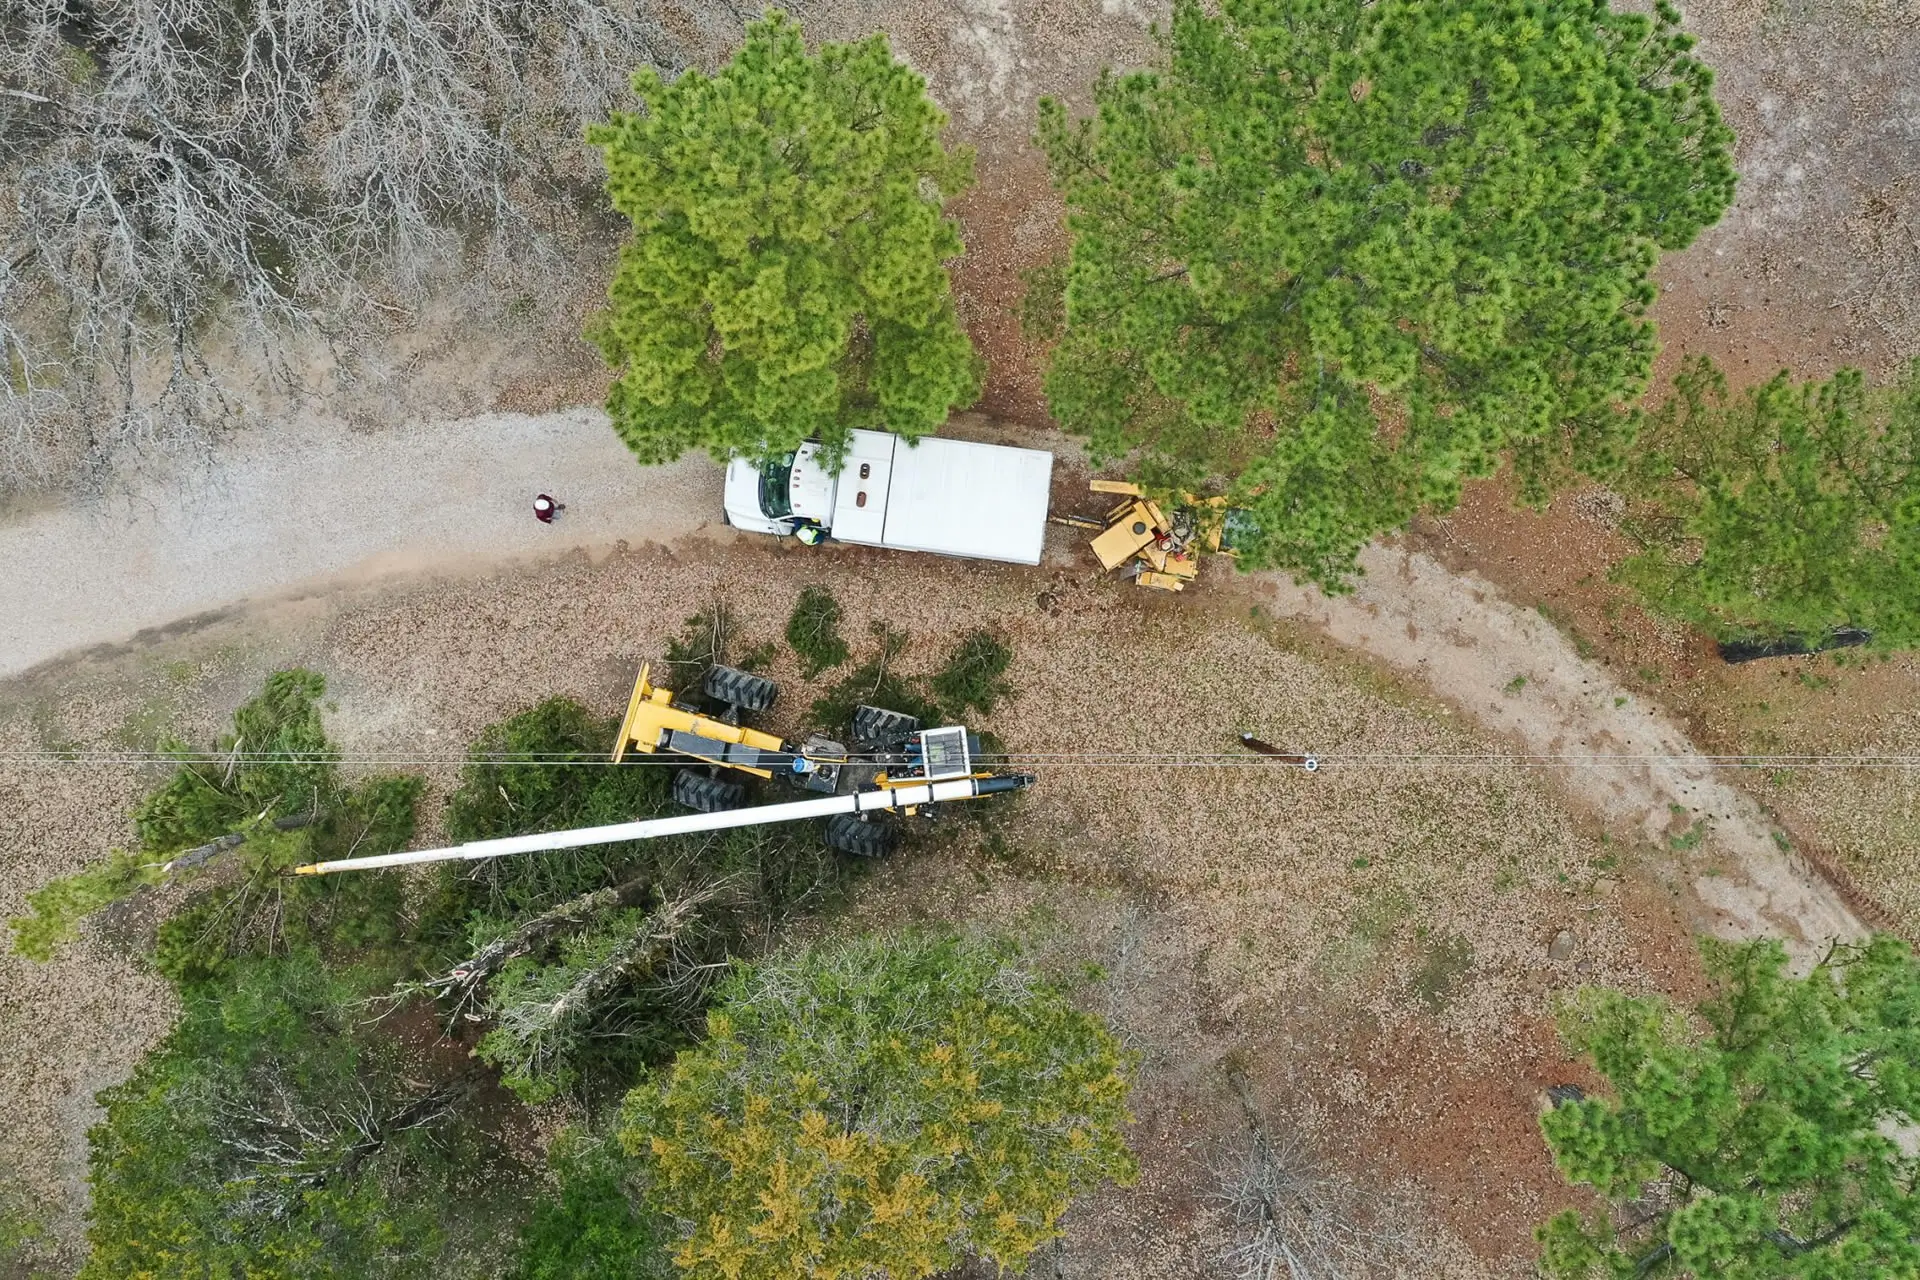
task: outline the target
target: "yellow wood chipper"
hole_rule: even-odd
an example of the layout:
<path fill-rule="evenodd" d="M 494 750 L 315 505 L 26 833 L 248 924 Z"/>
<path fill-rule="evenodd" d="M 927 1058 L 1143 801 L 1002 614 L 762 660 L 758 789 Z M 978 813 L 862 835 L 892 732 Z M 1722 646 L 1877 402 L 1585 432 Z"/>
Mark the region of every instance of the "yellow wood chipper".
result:
<path fill-rule="evenodd" d="M 1183 494 L 1179 505 L 1168 508 L 1148 496 L 1140 486 L 1126 481 L 1093 480 L 1090 491 L 1122 497 L 1103 517 L 1057 516 L 1058 523 L 1101 531 L 1089 543 L 1104 569 L 1126 571 L 1140 587 L 1179 592 L 1197 577 L 1202 554 L 1234 554 L 1233 539 L 1236 532 L 1244 529 L 1249 518 L 1244 510 L 1230 506 L 1226 497 L 1201 498 Z"/>

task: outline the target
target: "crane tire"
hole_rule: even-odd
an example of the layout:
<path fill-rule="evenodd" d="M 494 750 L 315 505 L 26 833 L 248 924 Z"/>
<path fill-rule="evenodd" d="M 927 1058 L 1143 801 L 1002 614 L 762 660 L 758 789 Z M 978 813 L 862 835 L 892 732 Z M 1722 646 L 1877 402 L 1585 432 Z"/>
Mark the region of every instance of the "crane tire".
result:
<path fill-rule="evenodd" d="M 851 717 L 851 735 L 857 745 L 882 744 L 920 731 L 922 723 L 918 718 L 883 708 L 863 704 L 856 707 Z"/>
<path fill-rule="evenodd" d="M 705 694 L 716 701 L 734 706 L 749 712 L 763 712 L 772 707 L 778 695 L 778 686 L 774 681 L 731 667 L 716 665 L 708 670 L 701 685 Z"/>
<path fill-rule="evenodd" d="M 838 814 L 829 819 L 826 830 L 826 843 L 833 851 L 865 858 L 883 858 L 892 852 L 898 840 L 898 831 L 892 824 L 879 821 L 869 821 L 852 814 Z"/>
<path fill-rule="evenodd" d="M 702 813 L 713 813 L 740 808 L 746 799 L 746 787 L 742 783 L 715 777 L 697 770 L 680 770 L 673 777 L 671 792 L 673 801 L 685 808 Z"/>

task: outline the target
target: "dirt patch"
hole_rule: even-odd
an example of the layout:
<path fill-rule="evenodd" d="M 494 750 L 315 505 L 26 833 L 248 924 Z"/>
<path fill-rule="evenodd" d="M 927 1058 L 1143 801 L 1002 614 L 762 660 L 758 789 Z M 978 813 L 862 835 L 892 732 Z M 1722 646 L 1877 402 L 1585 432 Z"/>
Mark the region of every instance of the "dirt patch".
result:
<path fill-rule="evenodd" d="M 1493 584 L 1450 572 L 1422 552 L 1373 546 L 1361 555 L 1364 576 L 1351 596 L 1332 598 L 1269 575 L 1255 585 L 1285 615 L 1309 621 L 1335 640 L 1390 662 L 1494 732 L 1509 735 L 1522 749 L 1509 767 L 1547 770 L 1606 818 L 1655 848 L 1683 855 L 1694 870 L 1693 888 L 1704 907 L 1700 927 L 1727 937 L 1783 936 L 1803 955 L 1812 954 L 1832 938 L 1857 938 L 1865 929 L 1841 893 L 1795 852 L 1757 804 L 1723 777 L 1664 713 L 1629 693 L 1597 662 L 1581 657 L 1574 645 L 1540 614 L 1505 601 Z M 1375 762 L 1343 745 L 1317 746 L 1326 769 L 1396 767 L 1422 771 L 1448 767 L 1412 745 Z M 1501 761 L 1484 761 L 1474 767 L 1498 768 Z"/>
<path fill-rule="evenodd" d="M 1504 482 L 1470 487 L 1460 509 L 1443 520 L 1420 520 L 1406 544 L 1461 574 L 1475 574 L 1497 585 L 1503 597 L 1551 622 L 1579 656 L 1601 663 L 1630 699 L 1663 707 L 1703 753 L 1746 760 L 1736 776 L 1795 847 L 1827 869 L 1831 880 L 1859 887 L 1855 911 L 1871 923 L 1920 938 L 1920 773 L 1911 766 L 1920 746 L 1920 656 L 1837 654 L 1728 665 L 1708 637 L 1650 614 L 1607 576 L 1631 548 L 1613 527 L 1618 503 L 1600 489 L 1563 495 L 1544 513 L 1515 509 Z"/>
<path fill-rule="evenodd" d="M 1684 253 L 1664 258 L 1656 274 L 1662 291 L 1655 313 L 1669 372 L 1681 354 L 1711 354 L 1737 385 L 1764 380 L 1784 366 L 1803 376 L 1824 376 L 1845 363 L 1879 373 L 1920 352 L 1920 72 L 1920 5 L 1911 0 L 1698 0 L 1684 7 L 1685 27 L 1699 36 L 1698 55 L 1716 71 L 1715 95 L 1738 137 L 1735 158 L 1740 177 L 1734 208 Z"/>

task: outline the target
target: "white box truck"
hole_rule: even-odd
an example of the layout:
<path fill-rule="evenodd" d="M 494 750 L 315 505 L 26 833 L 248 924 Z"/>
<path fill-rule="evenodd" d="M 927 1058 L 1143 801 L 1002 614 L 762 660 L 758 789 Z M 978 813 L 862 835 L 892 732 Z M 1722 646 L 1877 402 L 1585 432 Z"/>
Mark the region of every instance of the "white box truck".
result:
<path fill-rule="evenodd" d="M 1044 545 L 1053 458 L 1049 452 L 929 437 L 910 443 L 889 433 L 856 430 L 839 476 L 829 474 L 813 442 L 761 462 L 735 457 L 727 468 L 723 502 L 729 524 L 747 531 L 789 536 L 806 521 L 814 523 L 839 540 L 855 544 L 1038 565 Z"/>

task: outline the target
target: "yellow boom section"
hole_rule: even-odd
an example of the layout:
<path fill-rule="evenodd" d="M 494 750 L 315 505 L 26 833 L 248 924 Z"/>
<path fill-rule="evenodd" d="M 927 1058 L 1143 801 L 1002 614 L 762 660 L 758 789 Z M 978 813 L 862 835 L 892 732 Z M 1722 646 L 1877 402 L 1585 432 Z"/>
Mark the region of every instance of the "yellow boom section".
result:
<path fill-rule="evenodd" d="M 668 731 L 676 731 L 719 742 L 740 744 L 775 752 L 785 749 L 782 740 L 771 735 L 695 714 L 672 706 L 673 691 L 653 686 L 649 680 L 650 664 L 642 664 L 612 755 L 612 761 L 618 764 L 629 750 L 650 753 L 659 750 Z M 729 763 L 727 767 L 765 778 L 774 776 L 770 770 Z"/>

